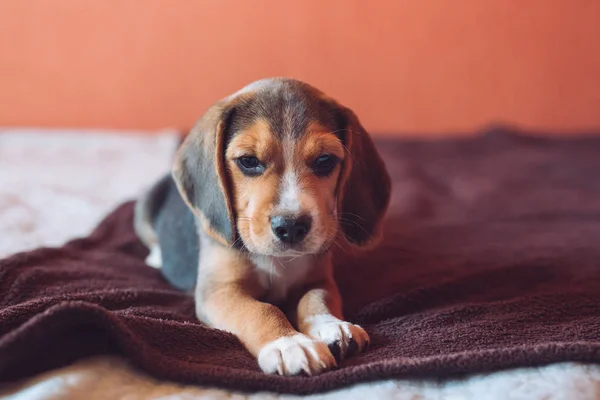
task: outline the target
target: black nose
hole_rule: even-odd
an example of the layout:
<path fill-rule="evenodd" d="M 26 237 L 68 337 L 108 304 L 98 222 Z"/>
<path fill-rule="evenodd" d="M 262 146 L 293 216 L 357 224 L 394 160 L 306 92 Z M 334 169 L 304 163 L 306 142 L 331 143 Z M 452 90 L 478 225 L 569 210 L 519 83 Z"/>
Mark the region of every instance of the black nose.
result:
<path fill-rule="evenodd" d="M 288 216 L 277 216 L 271 218 L 271 226 L 273 231 L 280 241 L 291 244 L 296 244 L 302 241 L 306 236 L 310 230 L 311 226 L 311 218 L 308 216 L 303 216 L 296 218 Z"/>

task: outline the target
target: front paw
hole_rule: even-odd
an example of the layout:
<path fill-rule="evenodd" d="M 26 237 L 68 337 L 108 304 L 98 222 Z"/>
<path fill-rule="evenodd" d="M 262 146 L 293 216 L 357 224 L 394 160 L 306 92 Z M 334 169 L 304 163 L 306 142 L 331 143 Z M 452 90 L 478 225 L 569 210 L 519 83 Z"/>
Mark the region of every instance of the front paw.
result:
<path fill-rule="evenodd" d="M 368 335 L 362 327 L 338 319 L 330 315 L 319 315 L 308 318 L 304 323 L 304 329 L 301 330 L 314 338 L 325 342 L 337 360 L 341 360 L 358 352 L 362 352 L 368 347 L 370 340 Z"/>
<path fill-rule="evenodd" d="M 303 372 L 309 375 L 315 375 L 336 366 L 336 361 L 326 344 L 302 334 L 298 334 L 293 336 L 282 337 L 271 342 L 262 348 L 258 355 L 258 362 L 261 369 L 266 373 L 284 375 L 297 375 Z"/>

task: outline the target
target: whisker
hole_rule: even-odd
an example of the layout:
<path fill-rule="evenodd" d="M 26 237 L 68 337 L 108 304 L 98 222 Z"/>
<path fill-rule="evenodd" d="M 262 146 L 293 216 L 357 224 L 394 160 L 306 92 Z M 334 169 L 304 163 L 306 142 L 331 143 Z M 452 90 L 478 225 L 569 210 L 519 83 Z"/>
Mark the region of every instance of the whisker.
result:
<path fill-rule="evenodd" d="M 234 247 L 241 239 L 242 241 L 242 237 L 241 236 L 237 236 L 239 237 L 229 246 L 230 249 Z"/>
<path fill-rule="evenodd" d="M 364 218 L 357 214 L 351 213 L 340 213 L 340 216 L 347 215 L 349 216 L 353 216 L 358 218 L 362 220 L 366 220 Z"/>
<path fill-rule="evenodd" d="M 340 129 L 328 132 L 328 133 L 332 134 L 336 134 L 336 133 L 345 131 L 349 130 L 352 134 L 352 129 L 348 128 L 343 128 L 341 129 Z M 352 154 L 346 145 L 340 141 L 341 146 L 345 149 L 349 157 L 352 158 Z"/>
<path fill-rule="evenodd" d="M 277 261 L 282 269 L 283 269 L 287 268 L 284 266 L 279 258 L 276 258 Z"/>
<path fill-rule="evenodd" d="M 339 217 L 340 221 L 344 221 L 345 222 L 350 223 L 359 228 L 370 237 L 371 236 L 370 232 L 365 229 L 362 225 L 355 221 L 348 219 Z"/>
<path fill-rule="evenodd" d="M 296 256 L 290 259 L 289 262 L 292 262 L 297 259 L 305 255 L 305 253 L 299 252 L 300 253 Z"/>

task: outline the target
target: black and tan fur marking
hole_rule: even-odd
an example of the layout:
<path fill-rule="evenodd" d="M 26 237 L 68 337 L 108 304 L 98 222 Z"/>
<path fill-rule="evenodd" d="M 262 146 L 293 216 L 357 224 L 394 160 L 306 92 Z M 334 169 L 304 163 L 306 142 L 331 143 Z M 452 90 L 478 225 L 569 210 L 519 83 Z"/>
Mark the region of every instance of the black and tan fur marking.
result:
<path fill-rule="evenodd" d="M 364 329 L 343 320 L 340 297 L 332 273 L 331 254 L 342 241 L 361 248 L 377 243 L 390 194 L 390 178 L 369 136 L 352 111 L 305 83 L 289 79 L 269 79 L 256 82 L 213 105 L 191 131 L 177 153 L 172 173 L 139 201 L 135 227 L 144 242 L 162 255 L 162 271 L 168 279 L 177 276 L 177 286 L 194 290 L 198 318 L 214 327 L 234 333 L 257 359 L 264 372 L 291 375 L 301 373 L 315 374 L 336 366 L 332 351 L 340 358 L 365 349 L 369 339 Z M 192 255 L 182 249 L 182 243 L 189 244 L 190 240 L 198 245 Z M 182 282 L 181 271 L 188 271 L 187 282 Z M 283 312 L 276 304 L 289 304 Z M 178 225 L 164 221 L 186 221 Z M 171 254 L 189 254 L 183 258 Z"/>

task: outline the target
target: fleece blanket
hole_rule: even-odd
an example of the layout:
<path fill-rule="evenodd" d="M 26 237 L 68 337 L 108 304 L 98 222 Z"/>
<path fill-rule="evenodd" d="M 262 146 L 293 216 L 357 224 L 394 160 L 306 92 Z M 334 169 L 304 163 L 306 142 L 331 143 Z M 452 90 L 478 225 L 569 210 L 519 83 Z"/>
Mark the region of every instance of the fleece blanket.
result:
<path fill-rule="evenodd" d="M 516 366 L 539 365 L 559 361 L 598 361 L 598 219 L 600 189 L 598 183 L 600 141 L 592 139 L 557 141 L 493 132 L 478 139 L 429 143 L 383 143 L 381 149 L 394 176 L 395 190 L 383 246 L 367 255 L 351 255 L 339 260 L 338 277 L 345 297 L 347 317 L 365 325 L 373 339 L 373 348 L 363 356 L 348 360 L 337 370 L 315 378 L 283 378 L 261 375 L 254 361 L 232 336 L 202 326 L 194 321 L 192 300 L 168 287 L 154 271 L 142 265 L 145 251 L 131 232 L 131 204 L 123 205 L 107 218 L 90 237 L 74 241 L 58 249 L 44 249 L 18 254 L 0 262 L 0 377 L 5 381 L 66 363 L 84 355 L 109 352 L 122 352 L 141 368 L 157 376 L 185 382 L 206 383 L 246 390 L 269 390 L 302 393 L 325 390 L 357 382 L 388 377 L 449 376 Z"/>

